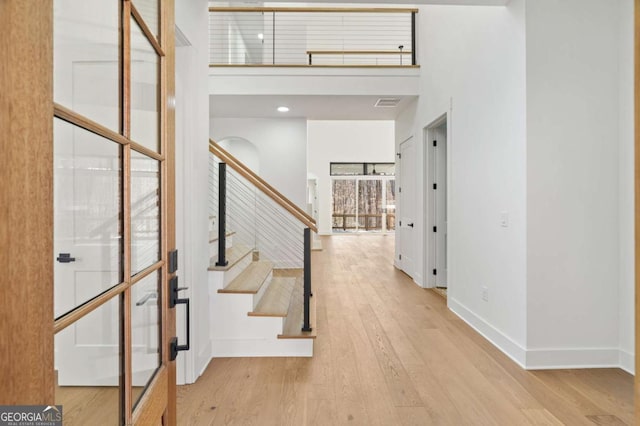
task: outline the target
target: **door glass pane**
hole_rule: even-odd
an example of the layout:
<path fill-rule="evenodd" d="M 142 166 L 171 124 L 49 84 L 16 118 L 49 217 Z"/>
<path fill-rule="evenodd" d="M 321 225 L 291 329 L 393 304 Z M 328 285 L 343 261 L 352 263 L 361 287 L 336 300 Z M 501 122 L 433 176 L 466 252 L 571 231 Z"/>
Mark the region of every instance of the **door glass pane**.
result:
<path fill-rule="evenodd" d="M 120 130 L 119 107 L 120 103 L 119 76 L 119 0 L 54 0 L 54 101 L 116 132 Z"/>
<path fill-rule="evenodd" d="M 160 346 L 159 342 L 160 336 L 160 303 L 159 296 L 160 292 L 159 285 L 160 273 L 154 272 L 137 283 L 132 288 L 132 304 L 131 308 L 132 316 L 132 356 L 133 390 L 134 405 L 139 399 L 145 388 L 150 381 L 161 362 Z"/>
<path fill-rule="evenodd" d="M 160 144 L 159 131 L 159 58 L 156 52 L 133 18 L 131 24 L 131 140 L 136 142 L 158 153 Z"/>
<path fill-rule="evenodd" d="M 152 265 L 160 259 L 160 194 L 159 190 L 160 186 L 159 162 L 145 155 L 132 150 L 131 157 L 131 266 L 133 275 Z"/>
<path fill-rule="evenodd" d="M 387 230 L 395 230 L 395 213 L 396 209 L 395 186 L 395 180 L 387 180 L 386 183 L 386 220 Z"/>
<path fill-rule="evenodd" d="M 63 405 L 64 424 L 68 426 L 73 425 L 83 426 L 88 425 L 121 425 L 120 403 L 121 363 L 120 308 L 120 296 L 117 296 L 55 335 L 55 368 L 57 379 L 55 390 L 55 405 Z"/>
<path fill-rule="evenodd" d="M 57 318 L 124 280 L 121 260 L 122 228 L 120 219 L 121 205 L 121 157 L 122 149 L 120 145 L 58 119 L 54 119 L 54 255 L 56 260 L 54 268 L 54 314 Z"/>
<path fill-rule="evenodd" d="M 371 231 L 378 231 L 382 230 L 382 180 L 358 180 L 358 224 L 360 230 Z"/>
<path fill-rule="evenodd" d="M 136 9 L 142 17 L 145 23 L 153 34 L 158 38 L 159 36 L 159 0 L 133 0 L 133 4 Z"/>
<path fill-rule="evenodd" d="M 332 227 L 334 232 L 353 232 L 356 228 L 356 181 L 353 179 L 335 179 L 333 182 L 333 208 Z"/>

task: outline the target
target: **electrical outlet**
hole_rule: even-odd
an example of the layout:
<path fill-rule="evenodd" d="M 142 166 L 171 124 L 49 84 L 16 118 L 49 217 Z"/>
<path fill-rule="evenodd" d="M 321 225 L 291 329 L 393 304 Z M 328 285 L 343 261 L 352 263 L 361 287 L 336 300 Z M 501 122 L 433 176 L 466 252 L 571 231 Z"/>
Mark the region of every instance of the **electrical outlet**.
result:
<path fill-rule="evenodd" d="M 488 302 L 489 298 L 489 292 L 488 287 L 484 286 L 483 288 L 482 286 L 482 300 Z"/>

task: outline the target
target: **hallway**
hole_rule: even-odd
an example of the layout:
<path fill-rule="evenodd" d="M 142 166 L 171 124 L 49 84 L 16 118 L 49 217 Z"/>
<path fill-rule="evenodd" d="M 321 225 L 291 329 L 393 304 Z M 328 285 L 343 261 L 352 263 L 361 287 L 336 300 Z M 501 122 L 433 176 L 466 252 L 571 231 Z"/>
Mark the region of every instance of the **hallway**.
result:
<path fill-rule="evenodd" d="M 314 293 L 317 297 L 317 336 L 314 358 L 256 358 L 214 359 L 196 384 L 178 387 L 178 423 L 184 425 L 252 424 L 257 425 L 334 425 L 338 424 L 361 425 L 556 425 L 633 424 L 633 377 L 619 369 L 535 371 L 523 370 L 449 311 L 443 298 L 429 290 L 421 289 L 392 265 L 394 242 L 393 235 L 323 236 L 324 251 L 313 253 L 312 269 Z"/>

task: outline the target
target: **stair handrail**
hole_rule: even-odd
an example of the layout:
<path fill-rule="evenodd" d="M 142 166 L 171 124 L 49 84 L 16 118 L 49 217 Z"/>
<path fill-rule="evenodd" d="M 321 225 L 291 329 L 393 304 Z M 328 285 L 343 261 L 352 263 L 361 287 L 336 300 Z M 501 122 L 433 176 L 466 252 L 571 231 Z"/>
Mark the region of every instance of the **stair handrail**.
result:
<path fill-rule="evenodd" d="M 234 170 L 241 175 L 288 212 L 298 220 L 313 231 L 317 233 L 318 231 L 315 220 L 311 216 L 274 188 L 244 164 L 237 159 L 231 154 L 210 138 L 209 143 L 209 151 L 214 155 L 227 164 Z"/>

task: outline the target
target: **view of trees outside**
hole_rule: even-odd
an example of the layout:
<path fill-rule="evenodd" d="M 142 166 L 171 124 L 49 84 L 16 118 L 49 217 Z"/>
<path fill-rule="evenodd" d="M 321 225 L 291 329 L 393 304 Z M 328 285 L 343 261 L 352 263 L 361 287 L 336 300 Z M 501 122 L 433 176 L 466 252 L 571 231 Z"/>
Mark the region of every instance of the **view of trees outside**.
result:
<path fill-rule="evenodd" d="M 378 231 L 395 230 L 395 179 L 391 177 L 369 179 L 355 178 L 334 179 L 332 187 L 333 199 L 333 214 L 332 225 L 334 232 Z"/>
<path fill-rule="evenodd" d="M 344 231 L 356 229 L 356 185 L 357 181 L 354 179 L 335 179 L 333 182 L 333 221 L 332 228 L 335 230 L 340 230 Z"/>
<path fill-rule="evenodd" d="M 395 179 L 386 181 L 386 192 L 387 226 L 387 230 L 395 230 L 395 218 L 396 204 L 395 183 Z"/>

